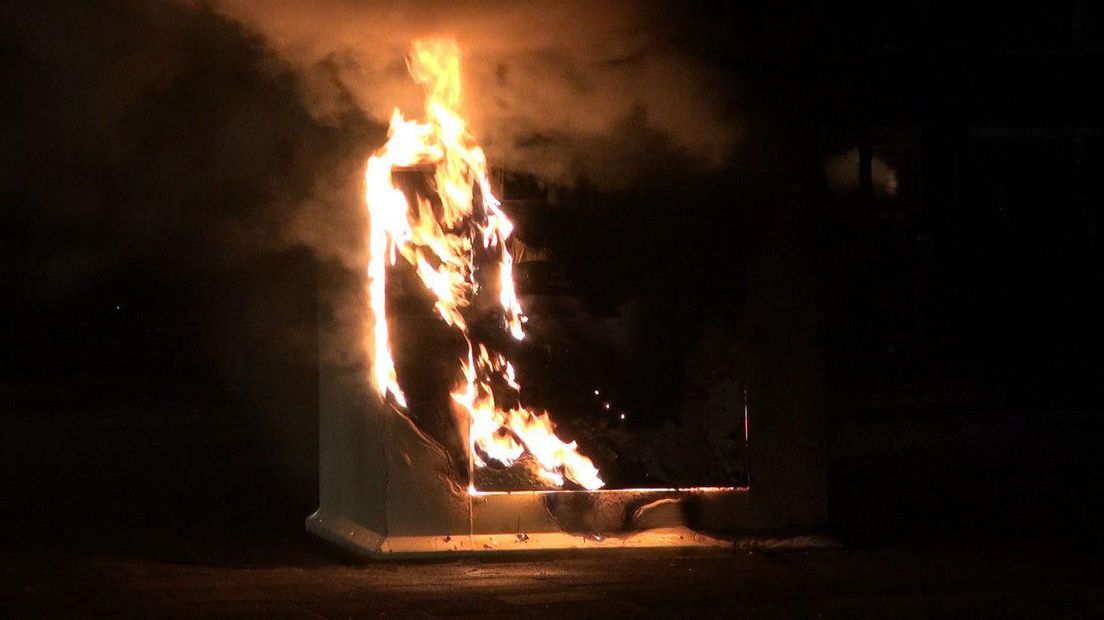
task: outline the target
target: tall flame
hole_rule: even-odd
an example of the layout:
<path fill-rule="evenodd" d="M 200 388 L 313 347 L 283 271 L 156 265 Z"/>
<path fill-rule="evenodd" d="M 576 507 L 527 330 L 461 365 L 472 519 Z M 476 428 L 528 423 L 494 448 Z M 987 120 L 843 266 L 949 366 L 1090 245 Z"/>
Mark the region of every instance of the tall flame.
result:
<path fill-rule="evenodd" d="M 524 317 L 513 282 L 513 259 L 506 243 L 514 228 L 491 191 L 484 152 L 475 143 L 459 111 L 461 99 L 459 47 L 453 39 L 414 40 L 409 62 L 410 74 L 426 89 L 425 122 L 405 120 L 397 108 L 392 115 L 387 143 L 369 159 L 365 176 L 366 200 L 370 218 L 368 294 L 373 321 L 372 382 L 383 398 L 391 397 L 403 410 L 407 407 L 406 398 L 397 380 L 386 317 L 386 281 L 388 266 L 395 264 L 399 256 L 410 263 L 435 300 L 434 308 L 443 320 L 463 334 L 468 344 L 467 357 L 460 360 L 461 381 L 450 396 L 469 416 L 469 450 L 475 466 L 486 466 L 485 456 L 508 466 L 528 451 L 539 463 L 541 476 L 560 487 L 565 477 L 588 490 L 604 486 L 592 461 L 578 452 L 575 442 L 565 443 L 556 436 L 549 415 L 532 411 L 520 405 L 505 410 L 495 404 L 491 381 L 504 383 L 520 397 L 513 366 L 502 353 L 493 354 L 482 344 L 472 342 L 463 314 L 476 290 L 473 248 L 477 238 L 485 250 L 498 253 L 498 300 L 505 330 L 514 338 L 522 341 Z M 440 201 L 440 215 L 435 214 L 434 205 L 420 196 L 412 209 L 403 192 L 393 184 L 392 171 L 416 166 L 433 166 L 434 188 Z"/>

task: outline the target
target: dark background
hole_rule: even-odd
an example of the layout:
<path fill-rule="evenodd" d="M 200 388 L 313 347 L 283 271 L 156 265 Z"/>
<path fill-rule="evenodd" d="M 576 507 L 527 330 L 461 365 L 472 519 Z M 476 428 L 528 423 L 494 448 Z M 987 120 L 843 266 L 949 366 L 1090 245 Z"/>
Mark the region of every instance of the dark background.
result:
<path fill-rule="evenodd" d="M 1091 1 L 1069 0 L 982 8 L 947 2 L 762 3 L 666 5 L 681 50 L 718 69 L 746 133 L 736 154 L 721 171 L 700 169 L 672 154 L 654 155 L 665 164 L 624 192 L 601 192 L 582 181 L 559 198 L 570 224 L 546 234 L 579 296 L 599 312 L 634 297 L 647 301 L 642 325 L 650 336 L 625 397 L 629 407 L 675 407 L 682 399 L 685 357 L 709 327 L 719 323 L 740 334 L 756 294 L 772 300 L 762 315 L 781 332 L 799 329 L 823 363 L 823 378 L 797 370 L 774 380 L 795 385 L 824 382 L 828 422 L 829 530 L 851 545 L 954 543 L 1097 545 L 1102 445 L 1100 331 L 1104 278 L 1101 237 L 1104 15 Z M 293 538 L 316 503 L 316 291 L 319 275 L 338 267 L 334 259 L 281 236 L 282 227 L 318 177 L 356 169 L 383 136 L 383 128 L 356 114 L 320 124 L 302 107 L 293 75 L 254 34 L 204 8 L 142 3 L 51 2 L 4 10 L 0 266 L 3 367 L 0 376 L 0 475 L 5 535 L 18 542 L 56 542 L 178 551 L 191 539 L 243 535 Z M 825 179 L 824 158 L 853 150 L 858 185 L 834 192 Z M 876 157 L 897 169 L 897 196 L 879 195 L 867 166 Z"/>

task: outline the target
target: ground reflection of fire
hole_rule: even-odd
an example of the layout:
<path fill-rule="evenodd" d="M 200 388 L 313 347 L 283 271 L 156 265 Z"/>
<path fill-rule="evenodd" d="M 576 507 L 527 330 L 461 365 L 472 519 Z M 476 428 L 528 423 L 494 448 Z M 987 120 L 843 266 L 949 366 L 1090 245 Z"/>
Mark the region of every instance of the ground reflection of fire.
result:
<path fill-rule="evenodd" d="M 508 466 L 527 454 L 535 459 L 541 479 L 562 488 L 568 480 L 585 489 L 597 489 L 605 485 L 592 461 L 578 452 L 575 442 L 565 442 L 555 435 L 550 415 L 523 407 L 513 365 L 505 356 L 472 339 L 464 315 L 478 289 L 475 274 L 475 243 L 496 256 L 497 301 L 506 331 L 516 340 L 524 339 L 524 317 L 513 281 L 513 259 L 506 243 L 514 228 L 491 191 L 485 155 L 473 138 L 459 112 L 461 99 L 459 48 L 454 39 L 415 40 L 408 62 L 412 77 L 425 88 L 425 122 L 406 120 L 396 108 L 392 116 L 387 143 L 369 159 L 366 174 L 366 200 L 370 218 L 368 293 L 373 322 L 372 380 L 380 395 L 405 411 L 406 397 L 398 382 L 388 331 L 386 289 L 387 270 L 400 256 L 411 264 L 434 301 L 434 309 L 447 324 L 462 333 L 467 343 L 467 356 L 460 360 L 460 379 L 450 396 L 467 415 L 468 446 L 473 467 L 484 467 L 491 460 Z M 432 167 L 434 196 L 418 198 L 413 206 L 391 178 L 395 170 L 414 167 Z M 512 406 L 506 407 L 496 402 L 493 386 L 507 393 Z"/>

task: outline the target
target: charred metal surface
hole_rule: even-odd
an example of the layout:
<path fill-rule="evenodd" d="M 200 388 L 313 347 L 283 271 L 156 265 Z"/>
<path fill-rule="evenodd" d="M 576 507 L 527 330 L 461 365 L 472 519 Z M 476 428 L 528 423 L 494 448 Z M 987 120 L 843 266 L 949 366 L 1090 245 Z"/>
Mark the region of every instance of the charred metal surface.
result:
<path fill-rule="evenodd" d="M 620 529 L 617 525 L 617 515 L 604 514 L 602 508 L 601 495 L 596 493 L 552 493 L 541 496 L 541 500 L 554 521 L 562 531 L 584 535 L 593 535 L 606 531 Z"/>
<path fill-rule="evenodd" d="M 625 524 L 625 529 L 636 531 L 673 524 L 680 525 L 687 525 L 684 506 L 691 499 L 688 497 L 665 497 L 641 504 L 633 509 Z"/>

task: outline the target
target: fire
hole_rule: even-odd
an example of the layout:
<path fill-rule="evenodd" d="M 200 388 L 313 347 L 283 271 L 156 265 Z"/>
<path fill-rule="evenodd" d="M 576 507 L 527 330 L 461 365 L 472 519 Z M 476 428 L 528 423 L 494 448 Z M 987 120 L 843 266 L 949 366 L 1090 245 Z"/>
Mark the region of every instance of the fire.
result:
<path fill-rule="evenodd" d="M 453 39 L 415 40 L 408 63 L 413 78 L 426 89 L 425 122 L 406 120 L 396 108 L 392 116 L 387 143 L 369 159 L 365 175 L 366 201 L 370 219 L 368 279 L 369 306 L 373 318 L 372 383 L 384 399 L 389 397 L 402 409 L 407 408 L 406 397 L 399 385 L 390 346 L 385 292 L 388 267 L 395 264 L 400 257 L 409 262 L 433 297 L 435 310 L 448 325 L 462 333 L 468 344 L 468 355 L 460 361 L 461 380 L 450 396 L 468 414 L 470 455 L 475 466 L 484 467 L 488 458 L 508 466 L 528 451 L 541 466 L 540 475 L 560 487 L 566 478 L 589 490 L 604 486 L 592 461 L 578 452 L 575 442 L 565 443 L 555 435 L 550 415 L 532 411 L 520 405 L 520 390 L 513 366 L 502 353 L 492 353 L 469 335 L 463 312 L 475 293 L 474 243 L 497 255 L 497 301 L 502 314 L 504 329 L 514 338 L 522 341 L 524 317 L 513 280 L 513 259 L 506 244 L 514 228 L 491 191 L 485 154 L 476 143 L 459 111 L 461 99 L 459 47 Z M 439 215 L 428 200 L 418 197 L 416 205 L 410 205 L 404 193 L 394 185 L 392 175 L 396 168 L 433 167 L 433 185 L 440 203 Z M 516 405 L 506 410 L 496 404 L 491 384 L 504 384 L 514 393 Z"/>

